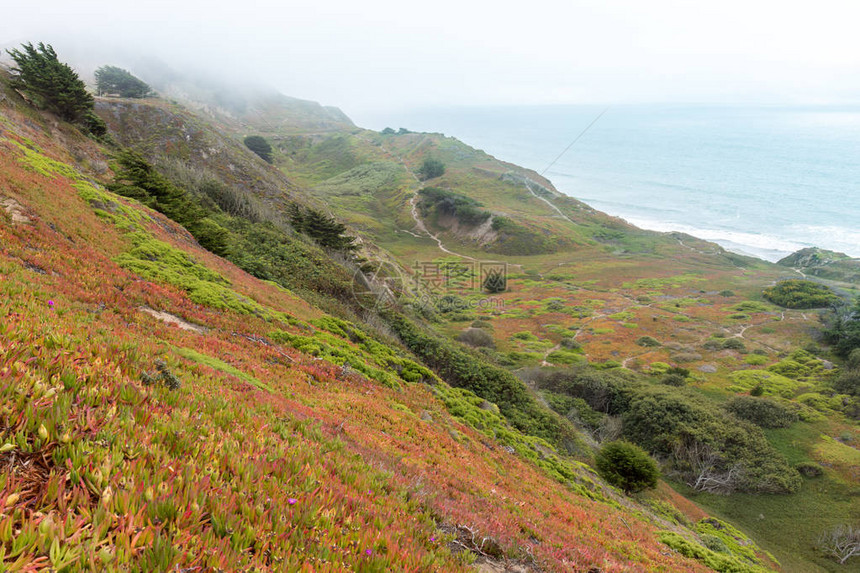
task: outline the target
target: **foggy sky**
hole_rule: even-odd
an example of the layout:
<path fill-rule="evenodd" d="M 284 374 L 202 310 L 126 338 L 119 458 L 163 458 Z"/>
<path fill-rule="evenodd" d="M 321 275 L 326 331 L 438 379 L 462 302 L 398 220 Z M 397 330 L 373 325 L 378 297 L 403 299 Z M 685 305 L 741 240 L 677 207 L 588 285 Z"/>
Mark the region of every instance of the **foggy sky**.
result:
<path fill-rule="evenodd" d="M 179 70 L 191 68 L 268 84 L 286 94 L 340 107 L 349 114 L 430 105 L 481 104 L 693 102 L 724 103 L 860 103 L 860 34 L 856 33 L 860 4 L 850 0 L 818 0 L 811 2 L 732 0 L 713 2 L 674 0 L 588 0 L 507 2 L 375 0 L 323 1 L 125 0 L 0 0 L 0 46 L 9 47 L 27 41 L 52 43 L 62 58 L 81 68 L 106 63 L 131 67 L 143 55 L 159 58 Z"/>

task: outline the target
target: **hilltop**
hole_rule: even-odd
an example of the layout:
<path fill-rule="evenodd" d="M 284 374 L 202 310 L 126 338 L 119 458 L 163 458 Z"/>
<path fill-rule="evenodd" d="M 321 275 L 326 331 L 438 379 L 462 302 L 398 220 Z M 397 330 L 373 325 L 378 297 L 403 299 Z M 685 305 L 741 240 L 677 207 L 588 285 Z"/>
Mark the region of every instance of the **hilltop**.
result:
<path fill-rule="evenodd" d="M 804 248 L 780 260 L 777 264 L 796 269 L 805 275 L 851 284 L 860 284 L 860 259 L 852 258 L 845 254 L 816 248 Z"/>
<path fill-rule="evenodd" d="M 2 562 L 12 570 L 258 570 L 459 571 L 821 571 L 841 567 L 816 547 L 818 535 L 858 519 L 857 399 L 835 383 L 847 368 L 811 337 L 823 326 L 816 312 L 785 309 L 765 299 L 761 291 L 797 272 L 729 252 L 691 236 L 643 231 L 557 192 L 548 180 L 439 134 L 374 132 L 356 126 L 338 110 L 278 95 L 240 96 L 159 85 L 176 100 L 97 98 L 94 108 L 110 135 L 98 141 L 23 100 L 3 76 L 0 103 L 0 273 L 2 279 L 0 462 L 8 469 L 0 485 Z M 595 450 L 619 435 L 638 443 L 659 459 L 665 478 L 654 491 L 627 495 L 607 484 L 593 468 Z M 274 149 L 271 165 L 242 144 L 250 134 L 265 136 Z M 441 162 L 445 172 L 427 176 L 427 160 Z M 857 293 L 843 276 L 842 292 Z"/>

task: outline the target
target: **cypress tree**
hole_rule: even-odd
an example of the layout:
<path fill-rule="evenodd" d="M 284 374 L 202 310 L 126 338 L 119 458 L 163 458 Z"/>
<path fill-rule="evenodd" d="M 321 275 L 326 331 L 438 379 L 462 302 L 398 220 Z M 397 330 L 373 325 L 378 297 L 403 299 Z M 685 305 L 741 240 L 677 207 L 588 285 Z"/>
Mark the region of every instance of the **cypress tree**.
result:
<path fill-rule="evenodd" d="M 66 64 L 59 61 L 56 53 L 52 46 L 40 42 L 35 48 L 32 43 L 22 44 L 21 49 L 6 50 L 17 66 L 12 68 L 12 86 L 26 94 L 37 106 L 55 113 L 66 121 L 78 123 L 88 127 L 93 126 L 98 131 L 101 120 L 92 116 L 93 98 L 74 70 Z"/>
<path fill-rule="evenodd" d="M 122 97 L 131 98 L 144 98 L 154 94 L 150 86 L 124 69 L 114 66 L 107 65 L 99 68 L 95 71 L 95 76 L 98 95 L 111 94 L 116 94 Z"/>
<path fill-rule="evenodd" d="M 247 136 L 244 140 L 244 144 L 253 152 L 268 163 L 273 163 L 272 152 L 272 148 L 266 139 L 261 136 L 254 135 L 252 136 Z"/>

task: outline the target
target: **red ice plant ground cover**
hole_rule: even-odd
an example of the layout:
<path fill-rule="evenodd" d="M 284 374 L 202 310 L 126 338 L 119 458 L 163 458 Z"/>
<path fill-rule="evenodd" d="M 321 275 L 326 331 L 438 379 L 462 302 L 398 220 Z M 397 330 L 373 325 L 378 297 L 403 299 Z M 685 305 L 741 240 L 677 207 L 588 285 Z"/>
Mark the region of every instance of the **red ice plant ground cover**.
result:
<path fill-rule="evenodd" d="M 274 324 L 264 318 L 201 306 L 176 287 L 145 280 L 121 268 L 112 259 L 131 248 L 126 234 L 113 223 L 96 215 L 69 177 L 40 174 L 27 167 L 15 146 L 1 143 L 0 176 L 4 191 L 22 204 L 33 222 L 13 226 L 7 217 L 0 220 L 0 460 L 0 547 L 5 567 L 22 571 L 127 569 L 148 571 L 181 568 L 305 571 L 456 571 L 465 568 L 460 548 L 476 549 L 500 558 L 515 558 L 553 571 L 699 571 L 705 568 L 658 543 L 654 528 L 613 506 L 581 497 L 449 416 L 428 386 L 404 384 L 395 390 L 320 359 L 265 341 Z M 188 252 L 195 260 L 230 280 L 230 288 L 268 308 L 305 321 L 322 314 L 283 290 L 260 282 L 190 243 L 185 232 L 155 213 L 146 211 L 141 224 L 150 235 Z M 202 335 L 166 325 L 137 310 L 142 306 L 157 308 L 209 329 Z M 178 389 L 146 382 L 160 367 L 182 382 Z M 50 150 L 52 141 L 42 137 L 35 144 Z"/>

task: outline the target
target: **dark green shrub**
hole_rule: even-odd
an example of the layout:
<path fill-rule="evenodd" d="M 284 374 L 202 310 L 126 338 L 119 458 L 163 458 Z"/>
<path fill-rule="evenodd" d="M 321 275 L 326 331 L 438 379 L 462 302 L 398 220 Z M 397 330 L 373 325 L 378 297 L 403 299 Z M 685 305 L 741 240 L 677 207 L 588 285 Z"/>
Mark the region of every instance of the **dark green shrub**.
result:
<path fill-rule="evenodd" d="M 660 342 L 654 338 L 650 336 L 642 336 L 636 340 L 636 344 L 643 347 L 657 347 L 662 346 Z"/>
<path fill-rule="evenodd" d="M 572 398 L 572 407 L 566 415 L 570 419 L 576 418 L 577 421 L 591 430 L 595 430 L 599 428 L 607 416 L 606 415 L 595 411 L 581 398 Z"/>
<path fill-rule="evenodd" d="M 84 114 L 83 123 L 85 130 L 97 138 L 101 138 L 107 136 L 107 124 L 93 111 L 88 111 Z"/>
<path fill-rule="evenodd" d="M 580 447 L 580 441 L 573 426 L 553 412 L 539 404 L 523 382 L 506 369 L 488 363 L 480 354 L 464 349 L 450 340 L 445 340 L 431 331 L 422 328 L 401 314 L 390 312 L 384 314 L 387 323 L 405 345 L 449 384 L 469 390 L 488 401 L 498 405 L 502 413 L 512 425 L 527 434 L 544 438 L 563 450 L 574 451 Z"/>
<path fill-rule="evenodd" d="M 305 298 L 323 305 L 327 296 L 350 303 L 355 303 L 352 275 L 328 257 L 321 247 L 288 233 L 269 222 L 255 223 L 239 217 L 222 217 L 223 223 L 233 233 L 227 259 L 257 278 L 274 281 L 298 293 Z"/>
<path fill-rule="evenodd" d="M 823 308 L 839 303 L 840 299 L 830 288 L 824 285 L 807 280 L 795 279 L 790 279 L 778 283 L 772 287 L 764 289 L 763 296 L 774 303 L 787 308 L 796 309 Z"/>
<path fill-rule="evenodd" d="M 268 163 L 272 163 L 273 160 L 272 155 L 272 148 L 266 139 L 258 135 L 246 136 L 243 141 L 246 147 L 262 159 Z"/>
<path fill-rule="evenodd" d="M 202 247 L 217 255 L 222 256 L 227 254 L 230 237 L 230 233 L 224 228 L 209 218 L 203 218 L 190 225 L 189 230 Z"/>
<path fill-rule="evenodd" d="M 294 229 L 309 236 L 322 246 L 333 250 L 351 252 L 358 249 L 355 237 L 347 234 L 346 226 L 340 223 L 335 219 L 319 210 L 294 203 L 290 206 L 290 222 Z"/>
<path fill-rule="evenodd" d="M 168 367 L 164 361 L 159 359 L 154 362 L 156 369 L 154 372 L 145 371 L 141 373 L 141 381 L 145 386 L 152 385 L 160 385 L 165 387 L 169 390 L 178 390 L 181 386 L 181 381 Z"/>
<path fill-rule="evenodd" d="M 785 428 L 790 426 L 798 420 L 798 414 L 772 399 L 747 396 L 735 396 L 725 405 L 725 409 L 739 418 L 753 423 L 763 428 Z"/>
<path fill-rule="evenodd" d="M 629 407 L 629 400 L 633 390 L 638 383 L 628 371 L 600 371 L 588 366 L 575 367 L 553 370 L 539 370 L 531 373 L 530 380 L 536 388 L 550 391 L 582 399 L 595 411 L 615 415 L 622 413 Z"/>
<path fill-rule="evenodd" d="M 690 370 L 687 368 L 676 366 L 672 366 L 666 370 L 666 374 L 675 374 L 680 375 L 686 378 L 690 376 Z"/>
<path fill-rule="evenodd" d="M 495 348 L 495 343 L 493 337 L 485 330 L 478 328 L 469 328 L 460 333 L 457 337 L 458 341 L 473 347 L 480 347 Z"/>
<path fill-rule="evenodd" d="M 680 387 L 685 386 L 687 382 L 686 377 L 679 374 L 671 373 L 673 374 L 667 374 L 662 377 L 660 381 L 663 384 L 670 386 Z"/>
<path fill-rule="evenodd" d="M 636 445 L 625 441 L 615 441 L 604 445 L 595 457 L 595 465 L 598 472 L 607 482 L 621 489 L 626 493 L 636 492 L 656 487 L 660 473 L 656 463 L 643 449 Z"/>
<path fill-rule="evenodd" d="M 688 479 L 696 480 L 711 455 L 718 463 L 712 466 L 713 471 L 726 472 L 736 466 L 742 470 L 730 489 L 742 491 L 766 493 L 793 493 L 800 485 L 800 476 L 787 463 L 784 457 L 770 445 L 760 428 L 729 415 L 715 404 L 689 390 L 660 386 L 638 387 L 630 396 L 629 407 L 622 416 L 625 437 L 653 453 L 670 459 L 677 470 Z M 703 452 L 711 453 L 703 457 Z"/>
<path fill-rule="evenodd" d="M 764 389 L 763 385 L 759 383 L 754 387 L 750 390 L 750 396 L 757 397 L 761 397 L 764 393 Z"/>
<path fill-rule="evenodd" d="M 834 351 L 838 356 L 847 357 L 855 356 L 852 363 L 860 362 L 860 357 L 854 354 L 855 350 L 860 350 L 860 297 L 858 297 L 853 305 L 843 305 L 835 309 L 827 319 L 827 326 L 823 332 L 825 341 L 833 345 Z"/>
<path fill-rule="evenodd" d="M 573 350 L 581 349 L 581 345 L 575 338 L 571 337 L 566 337 L 561 340 L 560 344 L 563 348 Z"/>
<path fill-rule="evenodd" d="M 487 220 L 492 215 L 487 211 L 481 209 L 482 204 L 464 195 L 448 190 L 435 187 L 425 187 L 419 191 L 421 212 L 426 216 L 433 210 L 440 214 L 455 217 L 462 225 L 473 226 L 479 225 Z"/>
<path fill-rule="evenodd" d="M 846 366 L 850 369 L 860 369 L 860 347 L 851 351 L 848 355 L 846 361 Z"/>
<path fill-rule="evenodd" d="M 833 383 L 833 389 L 840 393 L 860 396 L 860 368 L 854 368 L 852 369 L 843 371 Z"/>
<path fill-rule="evenodd" d="M 445 172 L 445 166 L 441 161 L 430 158 L 426 158 L 417 172 L 419 176 L 422 180 L 426 180 L 442 176 Z"/>
<path fill-rule="evenodd" d="M 719 553 L 731 553 L 725 542 L 720 538 L 714 535 L 708 534 L 701 534 L 700 539 L 703 546 L 712 551 Z"/>
<path fill-rule="evenodd" d="M 737 350 L 745 353 L 746 348 L 743 342 L 740 338 L 735 337 L 733 338 L 727 338 L 722 344 L 722 348 L 727 349 Z"/>
<path fill-rule="evenodd" d="M 492 222 L 492 229 L 497 232 L 496 240 L 486 248 L 491 252 L 514 256 L 521 255 L 535 255 L 556 252 L 559 246 L 559 241 L 554 235 L 530 229 L 508 217 L 496 216 Z"/>
<path fill-rule="evenodd" d="M 800 477 L 788 464 L 784 457 L 771 446 L 759 427 L 737 418 L 712 401 L 692 390 L 646 383 L 643 377 L 627 370 L 617 369 L 599 371 L 592 367 L 583 365 L 564 369 L 537 369 L 522 374 L 538 390 L 581 399 L 594 411 L 621 418 L 624 438 L 669 461 L 683 479 L 694 480 L 709 463 L 715 472 L 726 473 L 738 468 L 741 477 L 733 483 L 730 490 L 766 493 L 791 493 L 800 486 Z M 676 369 L 663 375 L 685 376 L 687 369 Z"/>
<path fill-rule="evenodd" d="M 795 465 L 795 469 L 803 476 L 809 478 L 819 477 L 822 476 L 824 472 L 822 466 L 816 463 L 812 462 L 801 462 Z"/>

